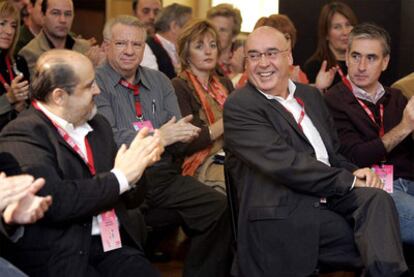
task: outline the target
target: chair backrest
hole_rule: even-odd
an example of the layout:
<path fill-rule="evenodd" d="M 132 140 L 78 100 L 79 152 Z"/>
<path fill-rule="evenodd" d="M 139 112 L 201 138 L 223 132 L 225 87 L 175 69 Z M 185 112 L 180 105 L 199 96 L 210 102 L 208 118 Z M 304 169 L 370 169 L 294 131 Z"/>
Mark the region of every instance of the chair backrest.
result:
<path fill-rule="evenodd" d="M 238 219 L 239 205 L 237 189 L 234 176 L 232 174 L 227 161 L 227 152 L 226 154 L 226 158 L 224 164 L 225 182 L 228 202 L 230 210 L 233 235 L 234 241 L 236 242 L 237 240 Z M 237 245 L 236 243 L 234 244 Z"/>

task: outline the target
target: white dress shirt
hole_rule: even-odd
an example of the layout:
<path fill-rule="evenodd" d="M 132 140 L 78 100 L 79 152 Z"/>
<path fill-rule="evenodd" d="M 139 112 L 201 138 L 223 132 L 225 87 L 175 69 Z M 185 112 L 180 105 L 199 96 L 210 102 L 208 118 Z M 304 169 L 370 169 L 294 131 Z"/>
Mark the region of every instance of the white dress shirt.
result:
<path fill-rule="evenodd" d="M 176 72 L 180 72 L 180 64 L 177 52 L 175 43 L 173 43 L 170 41 L 166 39 L 159 34 L 155 34 L 155 35 L 158 39 L 160 42 L 162 46 L 166 51 L 171 59 L 172 62 Z"/>
<path fill-rule="evenodd" d="M 92 127 L 86 122 L 81 125 L 76 127 L 62 118 L 49 111 L 44 105 L 37 100 L 37 104 L 41 111 L 46 114 L 46 116 L 63 129 L 73 140 L 79 148 L 85 159 L 87 160 L 87 155 L 86 146 L 84 141 L 86 136 L 89 132 L 93 131 Z M 112 169 L 111 171 L 115 176 L 118 181 L 120 190 L 120 194 L 124 193 L 131 188 L 128 183 L 126 177 L 123 172 L 117 169 Z M 96 217 L 93 217 L 92 228 L 92 235 L 100 235 L 99 225 L 97 221 Z"/>
<path fill-rule="evenodd" d="M 305 114 L 303 119 L 301 125 L 303 132 L 309 141 L 313 148 L 315 152 L 317 160 L 324 163 L 329 166 L 330 166 L 328 153 L 319 132 L 314 125 L 311 120 L 306 113 L 306 105 L 305 108 Z M 296 122 L 298 122 L 302 111 L 302 107 L 295 98 L 294 93 L 296 89 L 296 86 L 290 79 L 288 84 L 289 96 L 285 99 L 282 97 L 270 95 L 263 92 L 259 90 L 267 99 L 275 99 L 287 109 L 293 116 Z"/>
<path fill-rule="evenodd" d="M 144 66 L 155 70 L 159 70 L 157 61 L 156 57 L 153 52 L 149 45 L 146 42 L 145 44 L 143 58 L 140 64 L 140 66 Z"/>

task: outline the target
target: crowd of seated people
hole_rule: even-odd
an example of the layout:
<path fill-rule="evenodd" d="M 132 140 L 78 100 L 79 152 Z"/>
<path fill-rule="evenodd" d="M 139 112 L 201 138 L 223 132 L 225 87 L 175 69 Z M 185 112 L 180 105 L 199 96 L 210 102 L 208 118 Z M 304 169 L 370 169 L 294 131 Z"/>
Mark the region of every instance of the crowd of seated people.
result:
<path fill-rule="evenodd" d="M 354 11 L 344 2 L 331 2 L 323 6 L 319 15 L 315 52 L 302 67 L 294 62 L 292 52 L 299 34 L 289 15 L 275 14 L 259 18 L 251 32 L 240 36 L 242 19 L 240 11 L 230 4 L 220 4 L 209 9 L 204 18 L 194 18 L 192 7 L 176 3 L 163 6 L 162 0 L 132 0 L 132 15 L 119 15 L 104 23 L 102 44 L 93 39 L 86 40 L 71 32 L 75 11 L 73 0 L 0 0 L 0 276 L 161 276 L 144 252 L 149 212 L 166 211 L 174 214 L 189 242 L 182 271 L 182 276 L 316 276 L 322 272 L 352 271 L 363 276 L 410 276 L 402 245 L 414 245 L 414 107 L 412 74 L 395 82 L 391 89 L 380 83 L 379 78 L 388 67 L 391 49 L 389 32 L 376 24 L 358 23 Z M 238 206 L 238 215 L 230 214 L 225 175 L 232 175 Z M 232 217 L 237 216 L 237 239 L 231 236 Z"/>

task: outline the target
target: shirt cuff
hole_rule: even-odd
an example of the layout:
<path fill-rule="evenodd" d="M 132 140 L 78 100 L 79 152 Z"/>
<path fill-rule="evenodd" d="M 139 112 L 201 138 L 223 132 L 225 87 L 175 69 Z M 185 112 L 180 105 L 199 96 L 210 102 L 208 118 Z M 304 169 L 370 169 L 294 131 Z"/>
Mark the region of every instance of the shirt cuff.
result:
<path fill-rule="evenodd" d="M 113 173 L 118 181 L 120 190 L 120 195 L 127 191 L 131 188 L 125 175 L 121 170 L 115 168 L 111 170 L 111 173 Z"/>
<path fill-rule="evenodd" d="M 349 190 L 349 191 L 353 190 L 354 187 L 356 182 L 356 177 L 354 177 L 354 180 L 352 184 L 350 189 Z"/>

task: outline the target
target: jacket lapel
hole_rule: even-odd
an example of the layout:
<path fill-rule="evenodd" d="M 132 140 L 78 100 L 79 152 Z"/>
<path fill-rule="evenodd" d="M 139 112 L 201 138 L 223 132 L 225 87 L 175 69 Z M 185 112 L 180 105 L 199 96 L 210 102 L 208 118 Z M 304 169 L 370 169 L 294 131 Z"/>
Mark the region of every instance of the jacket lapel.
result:
<path fill-rule="evenodd" d="M 89 173 L 89 169 L 87 165 L 80 155 L 68 144 L 58 132 L 56 129 L 56 128 L 49 119 L 43 112 L 36 110 L 32 107 L 30 108 L 33 109 L 34 109 L 35 113 L 44 121 L 45 121 L 51 130 L 51 133 L 54 133 L 56 136 L 57 140 L 60 145 L 66 149 L 73 155 L 77 157 L 86 168 L 88 171 Z"/>

